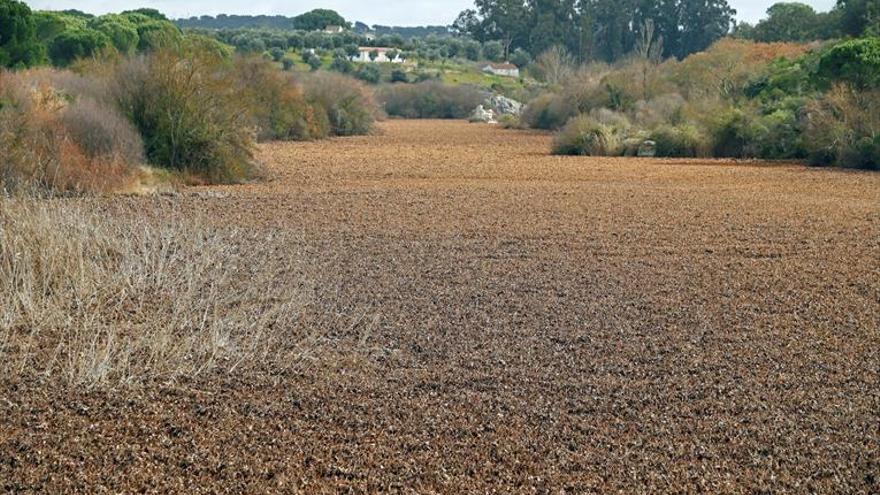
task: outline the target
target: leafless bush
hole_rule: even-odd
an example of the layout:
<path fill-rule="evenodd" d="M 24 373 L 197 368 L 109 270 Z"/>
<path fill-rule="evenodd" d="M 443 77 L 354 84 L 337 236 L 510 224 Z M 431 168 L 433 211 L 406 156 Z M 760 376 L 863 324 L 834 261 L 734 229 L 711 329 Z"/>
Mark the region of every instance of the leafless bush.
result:
<path fill-rule="evenodd" d="M 636 103 L 634 112 L 635 118 L 635 122 L 640 126 L 646 129 L 652 129 L 662 125 L 670 124 L 675 125 L 681 123 L 683 109 L 686 103 L 683 97 L 676 93 L 672 93 L 659 96 L 648 101 L 640 101 Z"/>
<path fill-rule="evenodd" d="M 259 253 L 240 251 L 235 241 L 242 233 L 209 230 L 170 211 L 160 223 L 137 217 L 126 219 L 102 216 L 74 202 L 0 199 L 0 373 L 8 378 L 41 377 L 74 386 L 113 386 L 197 376 L 212 371 L 229 371 L 261 365 L 281 369 L 291 364 L 300 351 L 294 321 L 306 301 L 304 284 L 276 283 L 277 276 L 295 271 L 296 265 L 270 256 L 258 263 L 248 262 Z"/>
<path fill-rule="evenodd" d="M 72 138 L 89 158 L 100 158 L 134 164 L 143 162 L 143 143 L 138 133 L 129 121 L 112 108 L 89 97 L 81 97 L 66 106 L 61 117 L 62 122 Z"/>
<path fill-rule="evenodd" d="M 570 55 L 564 47 L 558 46 L 553 46 L 538 56 L 531 67 L 530 71 L 537 79 L 552 85 L 561 84 L 574 74 L 576 65 L 574 58 Z"/>

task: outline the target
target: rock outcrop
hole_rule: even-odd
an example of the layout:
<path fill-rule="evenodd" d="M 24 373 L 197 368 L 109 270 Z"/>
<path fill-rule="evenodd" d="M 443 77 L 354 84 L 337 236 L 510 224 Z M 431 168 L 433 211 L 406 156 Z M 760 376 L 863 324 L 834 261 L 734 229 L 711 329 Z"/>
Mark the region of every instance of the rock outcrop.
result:
<path fill-rule="evenodd" d="M 484 103 L 485 107 L 492 109 L 496 115 L 511 115 L 516 116 L 520 115 L 523 109 L 524 105 L 518 101 L 499 95 L 492 95 Z"/>

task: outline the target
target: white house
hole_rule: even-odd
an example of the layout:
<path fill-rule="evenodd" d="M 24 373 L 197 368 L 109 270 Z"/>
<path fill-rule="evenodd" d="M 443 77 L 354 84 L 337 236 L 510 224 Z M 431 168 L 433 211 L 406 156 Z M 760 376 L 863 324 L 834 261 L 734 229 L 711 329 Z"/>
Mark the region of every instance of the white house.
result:
<path fill-rule="evenodd" d="M 329 25 L 325 27 L 324 32 L 330 34 L 337 34 L 341 33 L 345 31 L 344 27 L 337 25 Z"/>
<path fill-rule="evenodd" d="M 510 63 L 490 63 L 485 65 L 482 69 L 483 72 L 489 73 L 500 76 L 518 78 L 520 75 L 519 67 Z"/>
<path fill-rule="evenodd" d="M 359 52 L 357 56 L 351 57 L 351 61 L 360 62 L 393 63 L 402 63 L 406 60 L 401 55 L 401 51 L 393 48 L 379 47 L 358 47 Z M 371 52 L 376 52 L 377 55 L 374 61 L 371 57 Z M 389 52 L 396 52 L 393 60 L 389 56 Z"/>

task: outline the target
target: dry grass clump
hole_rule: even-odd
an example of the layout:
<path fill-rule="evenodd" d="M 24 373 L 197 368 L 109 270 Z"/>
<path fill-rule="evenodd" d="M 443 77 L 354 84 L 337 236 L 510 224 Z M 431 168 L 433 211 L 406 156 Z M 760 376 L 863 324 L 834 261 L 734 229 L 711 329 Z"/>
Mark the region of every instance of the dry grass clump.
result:
<path fill-rule="evenodd" d="M 556 136 L 554 143 L 554 153 L 562 155 L 607 156 L 614 156 L 622 153 L 623 140 L 625 135 L 625 128 L 613 123 L 604 123 L 591 116 L 581 115 L 572 119 Z"/>
<path fill-rule="evenodd" d="M 0 158 L 0 190 L 49 190 L 74 193 L 119 190 L 134 181 L 137 167 L 142 163 L 142 143 L 136 131 L 112 106 L 92 98 L 65 91 L 56 82 L 61 79 L 58 71 L 32 71 L 0 74 L 0 149 L 4 150 Z"/>
<path fill-rule="evenodd" d="M 109 386 L 191 377 L 217 370 L 226 372 L 259 365 L 287 366 L 297 348 L 293 322 L 306 302 L 304 290 L 295 285 L 272 283 L 277 276 L 291 273 L 296 267 L 289 261 L 278 260 L 254 262 L 259 253 L 242 251 L 235 242 L 242 234 L 210 231 L 171 211 L 160 223 L 143 219 L 100 216 L 83 206 L 61 201 L 6 200 L 0 200 L 0 372 L 8 378 L 41 377 L 73 386 Z"/>

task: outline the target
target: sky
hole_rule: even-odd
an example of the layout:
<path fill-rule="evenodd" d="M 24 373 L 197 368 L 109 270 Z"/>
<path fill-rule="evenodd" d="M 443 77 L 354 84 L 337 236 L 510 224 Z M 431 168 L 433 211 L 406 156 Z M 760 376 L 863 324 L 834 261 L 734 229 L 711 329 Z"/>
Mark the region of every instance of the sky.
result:
<path fill-rule="evenodd" d="M 473 0 L 392 0 L 378 1 L 348 0 L 134 0 L 25 0 L 33 9 L 48 10 L 78 9 L 96 14 L 100 14 L 142 7 L 156 8 L 172 18 L 221 14 L 274 14 L 292 16 L 316 8 L 328 8 L 336 10 L 349 21 L 360 21 L 370 24 L 409 26 L 424 25 L 447 25 L 452 23 L 459 12 L 473 6 Z M 762 18 L 766 9 L 777 0 L 727 0 L 738 12 L 738 19 L 755 23 Z M 819 11 L 827 11 L 835 4 L 835 0 L 799 0 L 811 5 Z"/>

